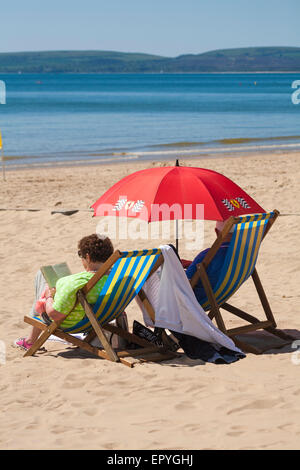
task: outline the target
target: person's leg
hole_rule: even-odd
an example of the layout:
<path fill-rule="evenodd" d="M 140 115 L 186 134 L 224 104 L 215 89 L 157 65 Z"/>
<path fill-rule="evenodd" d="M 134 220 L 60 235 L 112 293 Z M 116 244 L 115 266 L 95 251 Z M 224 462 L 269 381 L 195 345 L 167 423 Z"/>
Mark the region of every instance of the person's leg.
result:
<path fill-rule="evenodd" d="M 46 287 L 46 282 L 41 271 L 39 270 L 36 275 L 35 280 L 35 300 L 31 309 L 30 314 L 31 316 L 38 315 L 35 309 L 35 307 L 36 301 L 40 299 Z M 32 344 L 34 343 L 41 333 L 40 329 L 36 327 L 32 327 L 30 332 L 27 338 L 27 343 Z"/>
<path fill-rule="evenodd" d="M 36 302 L 41 296 L 46 286 L 46 282 L 43 276 L 41 271 L 39 270 L 35 277 L 35 299 L 29 314 L 32 317 L 38 314 L 35 309 Z M 31 327 L 30 331 L 26 338 L 20 338 L 14 342 L 14 345 L 20 347 L 24 349 L 28 349 L 37 339 L 41 335 L 41 330 L 36 327 Z"/>
<path fill-rule="evenodd" d="M 42 330 L 37 327 L 33 326 L 30 330 L 28 335 L 24 338 L 20 338 L 16 340 L 15 339 L 14 345 L 22 348 L 28 350 L 34 343 L 38 338 L 42 332 Z"/>
<path fill-rule="evenodd" d="M 30 316 L 32 317 L 36 315 L 39 315 L 37 311 L 35 309 L 36 302 L 41 298 L 42 294 L 46 287 L 46 282 L 41 271 L 39 270 L 36 274 L 34 283 L 35 287 L 35 298 L 31 309 L 29 315 Z"/>
<path fill-rule="evenodd" d="M 37 340 L 41 333 L 42 332 L 41 329 L 40 329 L 36 327 L 32 327 L 30 331 L 28 337 L 27 335 L 26 342 L 30 345 L 31 345 Z"/>

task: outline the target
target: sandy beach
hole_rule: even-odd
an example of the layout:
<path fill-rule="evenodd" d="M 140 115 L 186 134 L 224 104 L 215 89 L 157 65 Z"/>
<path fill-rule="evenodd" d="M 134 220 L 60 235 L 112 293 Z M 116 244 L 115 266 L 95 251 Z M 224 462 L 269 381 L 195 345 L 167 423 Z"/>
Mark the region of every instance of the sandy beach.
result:
<path fill-rule="evenodd" d="M 23 358 L 23 352 L 11 347 L 11 341 L 26 334 L 28 327 L 23 321 L 33 302 L 34 276 L 40 265 L 66 261 L 74 273 L 82 270 L 80 260 L 77 256 L 77 241 L 82 237 L 95 232 L 98 221 L 88 209 L 104 191 L 121 178 L 136 170 L 160 165 L 151 161 L 141 163 L 53 168 L 38 168 L 7 172 L 5 181 L 0 183 L 1 237 L 0 256 L 1 264 L 0 341 L 7 354 L 0 364 L 0 449 L 289 449 L 299 449 L 300 433 L 300 358 L 291 346 L 269 351 L 259 356 L 248 354 L 246 358 L 230 365 L 205 364 L 185 357 L 162 363 L 137 364 L 133 369 L 90 356 L 61 343 L 50 341 L 46 342 L 46 351 L 29 358 Z M 197 158 L 182 160 L 181 164 L 209 168 L 224 174 L 239 185 L 267 210 L 278 209 L 281 214 L 261 247 L 257 268 L 279 327 L 284 330 L 300 331 L 299 299 L 300 263 L 299 234 L 300 212 L 299 205 L 300 153 L 287 153 L 246 155 L 239 158 L 229 155 L 216 158 Z M 253 285 L 250 280 L 231 301 L 239 307 L 263 319 L 263 312 Z M 139 241 L 113 240 L 115 248 L 128 249 L 158 247 L 160 240 Z M 136 302 L 132 302 L 127 310 L 130 328 L 134 319 L 143 321 Z M 212 221 L 205 224 L 205 248 L 214 240 Z M 180 251 L 182 258 L 191 258 L 198 253 L 188 251 L 182 241 Z M 71 216 L 50 212 L 61 209 L 81 209 Z M 236 320 L 228 316 L 229 325 L 237 325 Z M 20 209 L 40 209 L 32 211 Z"/>

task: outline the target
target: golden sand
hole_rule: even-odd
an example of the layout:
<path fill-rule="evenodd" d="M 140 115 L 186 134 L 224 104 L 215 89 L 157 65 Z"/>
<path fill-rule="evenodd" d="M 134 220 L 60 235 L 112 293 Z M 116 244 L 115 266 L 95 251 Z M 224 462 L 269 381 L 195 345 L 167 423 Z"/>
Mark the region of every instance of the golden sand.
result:
<path fill-rule="evenodd" d="M 35 272 L 42 265 L 66 260 L 74 273 L 81 270 L 80 260 L 77 256 L 77 241 L 83 236 L 94 232 L 98 221 L 87 209 L 112 184 L 133 171 L 159 164 L 147 162 L 101 166 L 91 166 L 13 171 L 7 171 L 7 181 L 0 184 L 0 209 L 13 209 L 1 211 L 1 239 L 0 344 L 6 348 L 6 362 L 0 365 L 0 449 L 273 449 L 298 449 L 300 436 L 300 363 L 300 359 L 290 347 L 265 353 L 259 356 L 248 354 L 246 358 L 231 365 L 204 364 L 185 358 L 172 360 L 168 362 L 137 365 L 132 369 L 82 354 L 64 344 L 47 341 L 47 352 L 25 359 L 22 352 L 9 346 L 15 338 L 26 335 L 29 326 L 23 323 L 23 316 L 28 313 L 33 301 L 33 283 Z M 300 245 L 299 241 L 300 211 L 299 205 L 300 153 L 281 154 L 185 160 L 185 164 L 213 169 L 231 178 L 267 210 L 277 209 L 282 213 L 262 245 L 257 267 L 279 327 L 283 329 L 300 330 Z M 262 317 L 262 310 L 253 286 L 250 280 L 235 296 L 235 304 L 252 314 Z M 159 246 L 160 240 L 138 241 L 113 240 L 116 248 L 129 249 Z M 130 326 L 134 318 L 142 322 L 141 312 L 133 301 L 127 310 Z M 209 221 L 205 226 L 205 247 L 213 241 L 213 224 Z M 69 216 L 50 212 L 58 208 L 83 210 Z M 196 254 L 187 251 L 181 242 L 181 257 L 190 258 Z M 229 317 L 229 327 L 237 323 Z M 43 209 L 36 212 L 18 209 Z"/>

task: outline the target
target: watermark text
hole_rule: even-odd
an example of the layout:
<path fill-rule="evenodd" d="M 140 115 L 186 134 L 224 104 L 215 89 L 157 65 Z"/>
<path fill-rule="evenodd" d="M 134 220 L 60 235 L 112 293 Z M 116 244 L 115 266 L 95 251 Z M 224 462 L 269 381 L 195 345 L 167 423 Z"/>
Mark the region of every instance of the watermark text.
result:
<path fill-rule="evenodd" d="M 172 204 L 171 206 L 167 204 L 151 204 L 151 214 L 149 214 L 146 205 L 141 201 L 136 202 L 132 201 L 127 201 L 126 197 L 120 196 L 118 203 L 114 205 L 108 204 L 103 204 L 97 214 L 103 216 L 97 225 L 96 231 L 98 235 L 105 235 L 111 238 L 122 240 L 162 240 L 168 243 L 176 239 L 183 240 L 184 248 L 192 251 L 202 249 L 204 242 L 204 204 L 198 204 L 194 205 L 190 204 Z M 149 220 L 153 222 L 148 223 Z"/>
<path fill-rule="evenodd" d="M 6 86 L 4 81 L 0 80 L 0 104 L 6 104 Z"/>
<path fill-rule="evenodd" d="M 291 86 L 293 89 L 297 89 L 292 93 L 291 99 L 293 104 L 298 105 L 300 102 L 300 80 L 294 80 Z"/>
<path fill-rule="evenodd" d="M 0 365 L 4 365 L 6 362 L 6 346 L 4 341 L 0 340 Z"/>
<path fill-rule="evenodd" d="M 300 365 L 300 340 L 296 340 L 291 344 L 291 348 L 294 349 L 296 349 L 297 350 L 293 352 L 291 356 L 291 360 L 294 365 Z"/>

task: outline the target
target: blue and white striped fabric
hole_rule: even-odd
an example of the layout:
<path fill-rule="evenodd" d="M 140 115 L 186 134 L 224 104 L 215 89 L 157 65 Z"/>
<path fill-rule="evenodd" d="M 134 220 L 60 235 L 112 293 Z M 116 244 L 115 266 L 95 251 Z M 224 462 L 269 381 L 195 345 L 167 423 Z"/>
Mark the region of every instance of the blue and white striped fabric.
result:
<path fill-rule="evenodd" d="M 131 301 L 138 293 L 143 286 L 150 272 L 162 251 L 158 249 L 146 250 L 127 252 L 122 252 L 120 258 L 114 264 L 103 288 L 93 309 L 99 323 L 102 324 L 109 322 L 118 317 L 125 309 Z M 79 323 L 71 328 L 64 329 L 65 332 L 72 333 L 77 333 L 89 331 L 91 329 L 91 325 L 86 315 Z"/>
<path fill-rule="evenodd" d="M 219 306 L 228 300 L 241 285 L 247 280 L 254 270 L 260 245 L 268 222 L 275 215 L 274 211 L 269 213 L 257 214 L 239 217 L 238 223 L 234 226 L 234 230 L 232 236 L 220 274 L 220 277 L 214 289 L 214 295 Z M 207 296 L 199 301 L 205 311 L 210 310 L 211 307 L 207 298 Z"/>

